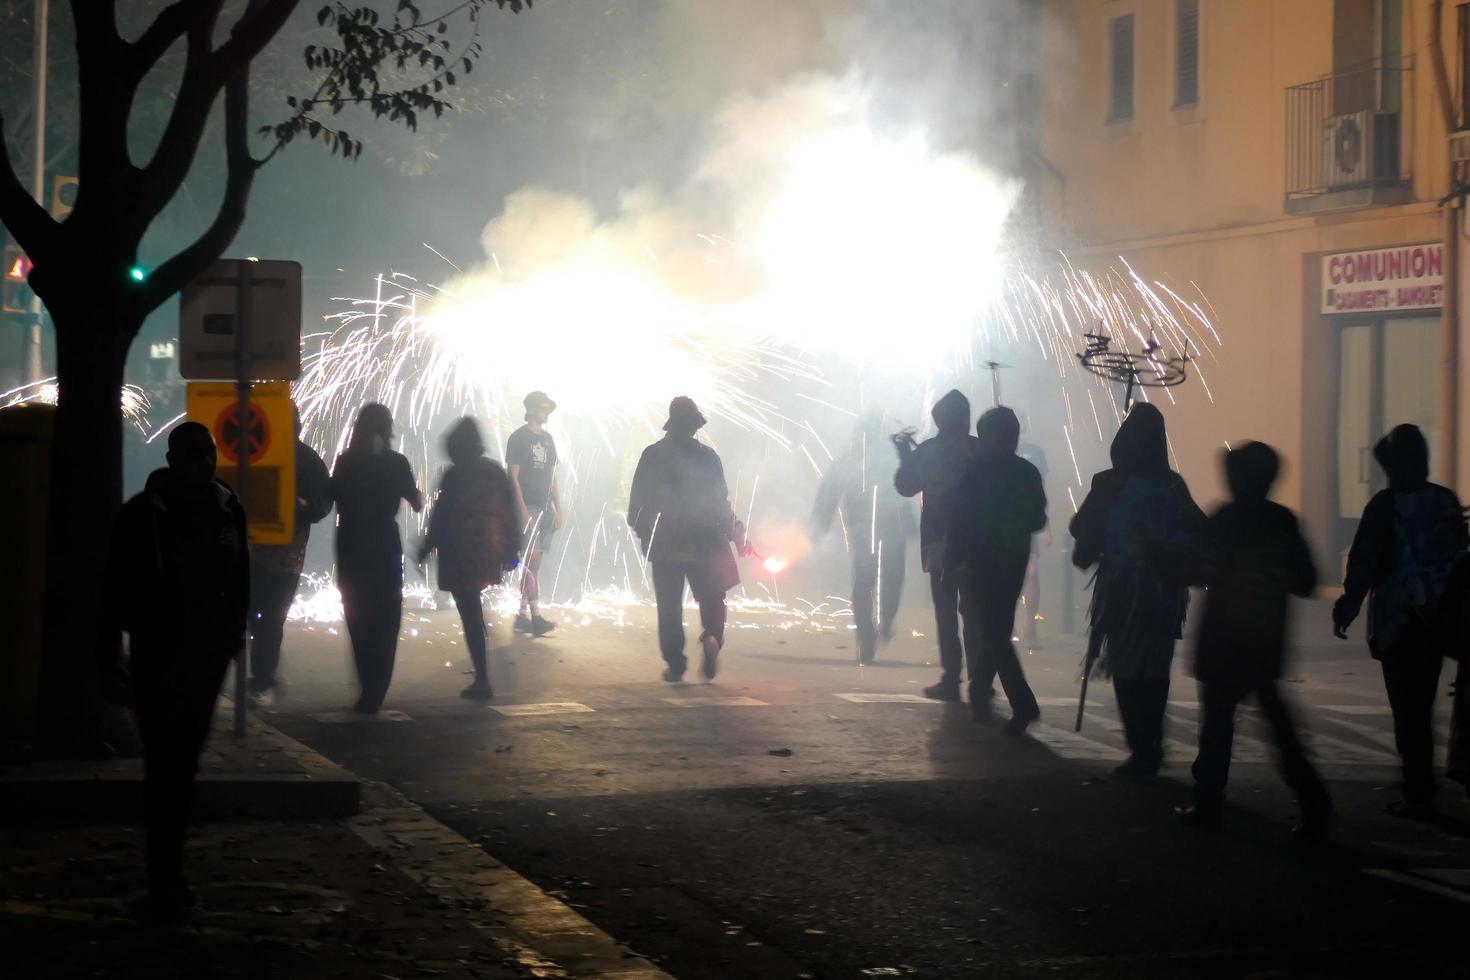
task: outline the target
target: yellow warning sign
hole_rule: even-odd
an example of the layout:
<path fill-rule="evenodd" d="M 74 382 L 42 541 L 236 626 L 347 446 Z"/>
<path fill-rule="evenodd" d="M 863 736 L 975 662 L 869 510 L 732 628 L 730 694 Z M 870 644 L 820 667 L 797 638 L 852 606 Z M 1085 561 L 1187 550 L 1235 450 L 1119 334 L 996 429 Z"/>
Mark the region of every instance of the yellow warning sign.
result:
<path fill-rule="evenodd" d="M 202 424 L 211 430 L 217 446 L 219 478 L 238 490 L 240 458 L 242 454 L 248 459 L 247 520 L 251 542 L 263 545 L 289 544 L 293 537 L 296 494 L 294 422 L 288 382 L 269 382 L 252 384 L 247 415 L 241 420 L 235 384 L 217 382 L 189 382 L 187 390 L 187 417 Z"/>

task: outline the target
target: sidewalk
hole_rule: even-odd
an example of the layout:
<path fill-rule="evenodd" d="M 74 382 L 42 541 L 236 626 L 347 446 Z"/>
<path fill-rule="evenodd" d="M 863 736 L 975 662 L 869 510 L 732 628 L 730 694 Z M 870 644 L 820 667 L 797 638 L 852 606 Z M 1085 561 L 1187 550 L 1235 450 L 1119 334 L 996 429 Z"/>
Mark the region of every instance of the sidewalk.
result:
<path fill-rule="evenodd" d="M 355 810 L 359 799 L 357 778 L 269 727 L 254 721 L 245 743 L 229 739 L 227 710 L 222 712 L 206 763 L 216 812 L 225 820 L 199 820 L 191 830 L 185 865 L 199 904 L 180 924 L 160 927 L 143 924 L 144 840 L 141 826 L 113 822 L 118 814 L 104 812 L 85 823 L 73 812 L 66 826 L 47 819 L 0 827 L 0 943 L 6 948 L 6 974 L 19 977 L 193 978 L 238 976 L 256 978 L 493 978 L 607 976 L 650 980 L 665 975 L 386 786 L 361 783 L 359 814 L 336 819 L 241 819 L 236 803 L 247 802 L 246 811 L 265 812 L 271 802 L 291 805 L 301 784 L 328 783 L 339 804 L 349 781 Z M 106 787 L 95 799 L 117 802 L 136 792 L 136 763 L 48 765 L 28 784 L 18 766 L 4 767 L 8 801 L 29 808 L 23 787 L 69 785 L 76 794 L 93 777 Z"/>

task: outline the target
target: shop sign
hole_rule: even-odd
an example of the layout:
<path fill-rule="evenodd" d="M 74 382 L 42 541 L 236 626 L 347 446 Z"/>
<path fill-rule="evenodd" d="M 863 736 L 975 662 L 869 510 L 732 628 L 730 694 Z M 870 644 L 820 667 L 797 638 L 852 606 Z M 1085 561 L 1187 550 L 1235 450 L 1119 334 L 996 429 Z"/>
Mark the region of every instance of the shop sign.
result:
<path fill-rule="evenodd" d="M 1443 294 L 1443 256 L 1441 243 L 1434 242 L 1327 254 L 1322 255 L 1322 314 L 1335 314 L 1436 309 L 1441 306 Z"/>

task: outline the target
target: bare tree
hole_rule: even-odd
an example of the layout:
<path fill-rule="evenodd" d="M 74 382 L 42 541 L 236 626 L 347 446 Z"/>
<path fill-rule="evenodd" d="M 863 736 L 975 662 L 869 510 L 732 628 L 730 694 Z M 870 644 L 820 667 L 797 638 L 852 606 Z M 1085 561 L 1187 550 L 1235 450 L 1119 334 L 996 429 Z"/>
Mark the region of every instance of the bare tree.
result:
<path fill-rule="evenodd" d="M 233 24 L 221 24 L 226 0 L 180 0 L 168 6 L 133 40 L 119 33 L 115 0 L 69 0 L 76 45 L 79 190 L 70 217 L 59 224 L 28 193 L 0 144 L 0 220 L 33 261 L 30 285 L 43 301 L 54 325 L 59 393 L 54 442 L 44 621 L 40 744 L 51 752 L 68 754 L 95 749 L 99 713 L 95 664 L 97 584 L 121 490 L 122 429 L 118 393 L 129 348 L 147 316 L 224 253 L 244 222 L 255 172 L 292 142 L 307 138 L 350 160 L 360 155 L 362 143 L 335 123 L 353 105 L 414 130 L 422 113 L 443 114 L 447 91 L 479 58 L 480 13 L 492 7 L 518 12 L 532 0 L 452 0 L 445 11 L 428 15 L 409 0 L 398 0 L 392 13 L 332 1 L 318 11 L 317 22 L 330 42 L 304 47 L 304 60 L 316 83 L 310 91 L 286 97 L 284 119 L 256 130 L 264 153 L 252 152 L 249 113 L 251 63 L 278 37 L 299 0 L 249 0 Z M 142 237 L 185 183 L 221 98 L 226 169 L 222 203 L 199 237 L 144 275 L 135 269 Z M 140 85 L 160 61 L 183 46 L 183 66 L 178 90 L 152 158 L 138 163 L 129 152 L 130 123 Z"/>

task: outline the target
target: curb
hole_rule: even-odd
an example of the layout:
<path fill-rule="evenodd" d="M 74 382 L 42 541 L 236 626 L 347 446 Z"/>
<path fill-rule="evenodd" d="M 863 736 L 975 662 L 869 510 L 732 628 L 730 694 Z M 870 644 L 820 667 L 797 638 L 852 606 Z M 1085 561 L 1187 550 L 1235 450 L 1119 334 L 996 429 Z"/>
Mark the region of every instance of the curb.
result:
<path fill-rule="evenodd" d="M 347 821 L 352 830 L 384 855 L 398 870 L 432 894 L 454 903 L 482 903 L 496 911 L 498 920 L 474 924 L 477 930 L 518 964 L 540 978 L 611 978 L 615 980 L 674 980 L 646 958 L 625 947 L 574 910 L 500 862 L 387 784 L 364 781 L 368 788 L 363 812 Z M 279 750 L 291 756 L 309 772 L 318 761 L 352 776 L 302 743 L 258 722 L 276 743 Z"/>

